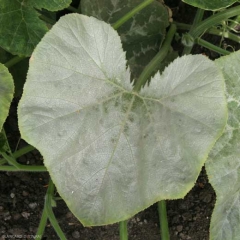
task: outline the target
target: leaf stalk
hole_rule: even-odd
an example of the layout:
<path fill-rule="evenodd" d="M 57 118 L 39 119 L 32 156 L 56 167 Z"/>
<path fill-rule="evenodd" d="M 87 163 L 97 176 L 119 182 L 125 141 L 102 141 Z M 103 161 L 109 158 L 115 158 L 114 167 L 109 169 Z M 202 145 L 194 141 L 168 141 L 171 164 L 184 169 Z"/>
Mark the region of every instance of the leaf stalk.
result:
<path fill-rule="evenodd" d="M 168 226 L 167 216 L 166 201 L 164 200 L 162 200 L 158 202 L 158 210 L 160 223 L 160 227 L 161 239 L 164 240 L 170 240 Z"/>
<path fill-rule="evenodd" d="M 120 236 L 120 240 L 128 240 L 128 233 L 127 224 L 127 220 L 119 222 L 119 228 Z"/>

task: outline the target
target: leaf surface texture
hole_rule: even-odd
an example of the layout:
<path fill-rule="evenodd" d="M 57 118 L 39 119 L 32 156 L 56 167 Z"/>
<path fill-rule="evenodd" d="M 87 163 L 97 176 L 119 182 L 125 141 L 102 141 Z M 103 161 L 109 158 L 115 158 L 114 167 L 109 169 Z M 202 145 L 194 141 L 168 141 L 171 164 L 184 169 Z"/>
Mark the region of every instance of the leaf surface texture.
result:
<path fill-rule="evenodd" d="M 130 82 L 130 73 L 126 66 L 126 60 L 118 34 L 110 25 L 94 18 L 76 14 L 70 14 L 62 18 L 45 36 L 32 55 L 27 79 L 19 108 L 19 124 L 22 137 L 41 152 L 44 158 L 44 162 L 59 192 L 69 207 L 84 225 L 102 225 L 117 222 L 128 218 L 159 200 L 181 198 L 192 188 L 212 146 L 221 134 L 226 123 L 227 113 L 222 74 L 212 61 L 203 56 L 186 56 L 178 59 L 168 66 L 162 75 L 158 73 L 154 76 L 149 87 L 144 88 L 140 93 L 133 92 Z"/>

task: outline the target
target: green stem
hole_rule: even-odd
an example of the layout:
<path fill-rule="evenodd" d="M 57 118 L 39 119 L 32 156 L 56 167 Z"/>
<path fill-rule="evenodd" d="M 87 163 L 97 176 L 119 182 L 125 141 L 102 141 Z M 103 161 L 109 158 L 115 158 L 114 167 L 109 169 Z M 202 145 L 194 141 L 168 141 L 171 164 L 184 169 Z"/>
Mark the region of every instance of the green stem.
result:
<path fill-rule="evenodd" d="M 20 165 L 16 160 L 14 157 L 10 156 L 4 152 L 1 152 L 1 155 L 5 158 L 3 159 L 7 160 L 8 164 L 12 165 L 13 166 L 17 169 L 18 169 L 19 172 L 20 168 Z"/>
<path fill-rule="evenodd" d="M 4 159 L 0 159 L 0 166 L 7 163 L 8 162 Z"/>
<path fill-rule="evenodd" d="M 217 27 L 213 27 L 209 29 L 206 32 L 206 33 L 222 37 L 230 39 L 238 43 L 240 43 L 240 37 L 237 35 L 228 31 L 223 31 L 219 29 L 215 28 Z M 183 30 L 190 30 L 191 26 L 191 25 L 183 23 L 174 22 L 175 25 L 176 23 L 177 28 Z"/>
<path fill-rule="evenodd" d="M 236 6 L 225 10 L 216 14 L 213 15 L 200 23 L 192 30 L 191 35 L 195 40 L 197 38 L 209 28 L 220 23 L 220 22 L 232 17 L 239 15 L 240 10 L 240 6 Z"/>
<path fill-rule="evenodd" d="M 61 197 L 54 197 L 55 202 L 56 201 L 63 200 Z"/>
<path fill-rule="evenodd" d="M 157 68 L 162 61 L 167 55 L 168 52 L 171 45 L 171 42 L 173 38 L 176 31 L 176 25 L 172 24 L 167 34 L 161 49 L 160 50 L 157 54 L 144 69 L 140 76 L 139 77 L 132 91 L 139 92 L 142 86 L 144 86 L 147 81 L 151 75 Z"/>
<path fill-rule="evenodd" d="M 34 150 L 35 148 L 33 146 L 29 145 L 27 146 L 22 148 L 14 152 L 12 155 L 14 158 L 18 158 L 25 154 Z"/>
<path fill-rule="evenodd" d="M 156 0 L 146 0 L 140 4 L 125 15 L 116 22 L 117 23 L 112 24 L 112 27 L 115 29 L 119 28 L 122 25 L 131 18 L 137 13 L 149 5 Z"/>
<path fill-rule="evenodd" d="M 8 151 L 12 156 L 12 153 L 8 140 L 6 133 L 4 128 L 2 128 L 2 132 L 5 142 L 6 140 L 7 149 L 8 147 Z"/>
<path fill-rule="evenodd" d="M 120 240 L 128 240 L 128 233 L 127 224 L 127 220 L 119 222 L 119 228 L 120 236 Z"/>
<path fill-rule="evenodd" d="M 231 52 L 228 51 L 219 47 L 208 42 L 200 38 L 197 38 L 196 41 L 196 43 L 206 48 L 216 52 L 220 54 L 221 55 L 227 55 L 231 53 Z"/>
<path fill-rule="evenodd" d="M 50 179 L 48 188 L 45 201 L 46 210 L 49 220 L 52 225 L 58 236 L 61 240 L 67 240 L 67 239 L 61 229 L 53 212 L 51 203 L 54 191 L 54 185 L 51 179 Z"/>
<path fill-rule="evenodd" d="M 158 209 L 160 224 L 161 240 L 168 240 L 170 239 L 169 235 L 168 224 L 167 218 L 166 201 L 164 200 L 158 202 Z"/>
<path fill-rule="evenodd" d="M 20 56 L 16 56 L 14 57 L 4 64 L 7 68 L 9 68 L 21 61 L 27 57 Z"/>
<path fill-rule="evenodd" d="M 40 17 L 39 18 L 48 24 L 53 25 L 57 22 L 56 21 L 52 19 L 47 17 L 44 15 L 40 15 Z"/>
<path fill-rule="evenodd" d="M 204 15 L 204 10 L 199 8 L 198 7 L 196 14 L 192 25 L 191 26 L 191 30 L 190 31 L 194 29 L 196 25 L 200 23 L 201 22 Z"/>
<path fill-rule="evenodd" d="M 41 218 L 38 228 L 36 235 L 36 239 L 35 237 L 36 240 L 41 240 L 43 236 L 44 231 L 46 226 L 48 217 L 47 216 L 46 206 L 44 204 L 44 207 Z"/>
<path fill-rule="evenodd" d="M 229 26 L 230 28 L 234 30 L 234 28 L 240 24 L 240 15 L 239 15 L 232 20 L 231 21 L 230 25 Z"/>
<path fill-rule="evenodd" d="M 67 7 L 68 10 L 74 13 L 79 13 L 79 9 L 75 8 L 71 6 Z"/>
<path fill-rule="evenodd" d="M 12 166 L 0 165 L 0 171 L 10 171 L 15 172 L 19 171 L 32 172 L 45 172 L 48 170 L 43 166 L 31 166 L 19 164 L 17 169 L 15 166 Z"/>
<path fill-rule="evenodd" d="M 191 33 L 195 28 L 202 20 L 204 14 L 204 10 L 203 9 L 199 9 L 198 7 L 198 9 L 195 16 L 193 23 L 190 29 L 189 33 L 191 36 Z M 184 47 L 182 55 L 189 54 L 190 54 L 191 50 L 192 52 L 193 45 L 191 46 L 186 46 Z"/>

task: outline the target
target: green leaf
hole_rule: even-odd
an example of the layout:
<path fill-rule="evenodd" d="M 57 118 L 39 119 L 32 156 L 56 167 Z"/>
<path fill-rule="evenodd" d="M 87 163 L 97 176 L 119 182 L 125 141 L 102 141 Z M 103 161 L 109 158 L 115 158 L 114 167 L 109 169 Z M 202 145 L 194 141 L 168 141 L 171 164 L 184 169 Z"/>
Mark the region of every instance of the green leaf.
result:
<path fill-rule="evenodd" d="M 4 65 L 0 63 L 0 132 L 8 114 L 10 106 L 13 96 L 14 90 L 14 86 L 12 77 L 8 70 Z"/>
<path fill-rule="evenodd" d="M 183 2 L 184 2 L 195 7 L 197 7 L 206 10 L 219 10 L 223 8 L 229 7 L 230 6 L 239 0 L 210 0 L 212 1 L 206 0 L 200 0 L 202 1 L 196 0 L 183 0 Z"/>
<path fill-rule="evenodd" d="M 38 43 L 47 31 L 48 29 L 45 23 L 39 19 L 39 13 L 35 10 L 44 8 L 48 10 L 55 11 L 67 7 L 71 2 L 71 0 L 61 0 L 57 1 L 51 0 L 12 0 L 10 1 L 0 1 L 0 41 L 0 45 L 1 47 L 15 55 L 30 56 L 33 50 Z"/>
<path fill-rule="evenodd" d="M 14 97 L 18 97 L 21 96 L 23 90 L 23 86 L 26 80 L 27 73 L 29 65 L 29 58 L 25 58 L 27 59 L 24 59 L 13 66 L 9 68 L 9 72 L 11 73 L 14 80 L 15 92 Z"/>
<path fill-rule="evenodd" d="M 169 24 L 168 8 L 162 3 L 155 1 L 147 7 L 134 16 L 119 28 L 117 29 L 122 41 L 124 51 L 126 51 L 126 55 L 132 74 L 132 78 L 137 79 L 144 68 L 154 56 L 158 53 L 160 46 L 166 35 L 166 29 Z M 108 23 L 112 24 L 114 23 L 142 2 L 142 0 L 117 0 L 113 1 L 107 0 L 98 0 L 94 1 L 82 0 L 81 5 L 82 13 L 89 16 L 93 16 Z"/>
<path fill-rule="evenodd" d="M 19 123 L 22 138 L 38 149 L 44 157 L 44 162 L 59 192 L 69 207 L 84 225 L 100 225 L 112 223 L 127 219 L 145 208 L 162 199 L 171 199 L 182 198 L 191 189 L 212 146 L 222 132 L 226 122 L 227 112 L 222 74 L 212 61 L 202 55 L 194 56 L 185 56 L 176 60 L 164 71 L 163 75 L 156 74 L 148 88 L 144 88 L 140 93 L 133 92 L 130 82 L 130 74 L 126 67 L 125 53 L 123 52 L 119 36 L 109 25 L 92 17 L 76 14 L 70 14 L 63 17 L 45 36 L 36 48 L 30 61 L 30 67 L 22 98 L 18 109 Z"/>
<path fill-rule="evenodd" d="M 218 140 L 211 153 L 206 163 L 206 167 L 210 183 L 214 188 L 216 192 L 217 198 L 211 221 L 210 232 L 210 239 L 215 240 L 224 240 L 229 239 L 234 240 L 238 240 L 240 235 L 240 216 L 239 212 L 240 206 L 240 141 L 240 73 L 239 65 L 240 61 L 240 51 L 239 51 L 216 60 L 217 65 L 222 69 L 226 83 L 227 97 L 229 116 L 226 129 L 222 137 Z"/>
<path fill-rule="evenodd" d="M 28 3 L 28 4 L 33 6 L 34 7 L 38 9 L 42 9 L 43 8 L 50 11 L 57 11 L 68 7 L 72 1 L 72 0 L 40 0 L 29 0 Z"/>

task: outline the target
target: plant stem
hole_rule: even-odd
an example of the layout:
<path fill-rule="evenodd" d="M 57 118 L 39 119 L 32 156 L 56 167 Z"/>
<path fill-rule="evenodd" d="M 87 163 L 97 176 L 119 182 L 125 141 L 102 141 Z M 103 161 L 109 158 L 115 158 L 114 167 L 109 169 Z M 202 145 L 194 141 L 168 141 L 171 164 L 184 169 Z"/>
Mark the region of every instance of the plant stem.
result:
<path fill-rule="evenodd" d="M 158 209 L 160 224 L 161 240 L 168 240 L 170 239 L 169 235 L 168 224 L 167 218 L 166 201 L 164 200 L 158 202 Z"/>
<path fill-rule="evenodd" d="M 14 57 L 4 64 L 7 68 L 9 68 L 21 61 L 27 57 L 21 56 L 16 56 Z"/>
<path fill-rule="evenodd" d="M 12 155 L 12 153 L 8 140 L 6 133 L 4 128 L 2 128 L 2 133 L 4 138 L 6 142 L 7 147 L 10 154 Z"/>
<path fill-rule="evenodd" d="M 113 24 L 112 25 L 113 28 L 116 29 L 118 28 L 131 18 L 137 13 L 149 5 L 153 2 L 155 1 L 153 0 L 146 0 L 140 4 L 125 15 L 116 22 Z"/>
<path fill-rule="evenodd" d="M 45 166 L 31 166 L 19 164 L 17 169 L 15 166 L 12 166 L 0 165 L 0 171 L 10 171 L 15 172 L 19 171 L 32 172 L 46 172 L 47 170 Z"/>
<path fill-rule="evenodd" d="M 8 162 L 4 159 L 0 159 L 0 166 L 7 163 Z"/>
<path fill-rule="evenodd" d="M 75 13 L 79 13 L 79 9 L 75 8 L 71 6 L 67 7 L 68 10 Z"/>
<path fill-rule="evenodd" d="M 40 15 L 39 18 L 48 24 L 53 25 L 57 22 L 56 21 L 52 19 L 47 17 L 44 15 Z"/>
<path fill-rule="evenodd" d="M 192 30 L 191 35 L 194 39 L 198 38 L 201 34 L 209 28 L 215 25 L 216 25 L 222 21 L 235 16 L 238 15 L 239 15 L 240 10 L 240 6 L 236 6 L 225 10 L 214 15 L 201 22 Z"/>
<path fill-rule="evenodd" d="M 128 240 L 128 233 L 127 224 L 127 220 L 119 222 L 120 239 L 121 240 Z"/>
<path fill-rule="evenodd" d="M 240 37 L 237 35 L 228 31 L 227 32 L 225 31 L 220 30 L 215 27 L 213 27 L 209 29 L 206 32 L 206 33 L 219 36 L 222 37 L 230 39 L 238 43 L 240 43 Z M 176 23 L 177 28 L 183 30 L 190 30 L 191 26 L 191 25 L 183 23 L 174 22 L 175 25 Z"/>
<path fill-rule="evenodd" d="M 200 23 L 201 22 L 204 15 L 204 10 L 199 8 L 198 8 L 196 13 L 192 26 L 191 24 L 191 29 L 194 29 L 196 25 Z"/>
<path fill-rule="evenodd" d="M 18 170 L 20 170 L 20 165 L 16 160 L 16 159 L 11 156 L 10 156 L 4 152 L 1 152 L 1 154 L 4 158 L 5 159 L 7 160 L 8 164 L 12 165 L 13 166 Z"/>
<path fill-rule="evenodd" d="M 44 204 L 44 207 L 41 218 L 38 228 L 36 235 L 36 238 L 34 239 L 41 240 L 46 226 L 48 217 L 47 216 L 46 206 Z"/>
<path fill-rule="evenodd" d="M 196 25 L 198 25 L 202 20 L 204 14 L 204 10 L 199 8 L 198 7 L 196 14 L 192 25 L 190 29 L 189 33 L 191 36 L 191 32 L 195 29 Z M 188 54 L 192 51 L 193 45 L 191 46 L 186 46 L 184 47 L 182 55 Z"/>
<path fill-rule="evenodd" d="M 14 152 L 12 155 L 14 158 L 18 158 L 23 155 L 34 150 L 35 148 L 33 146 L 29 145 L 27 146 L 22 148 Z"/>
<path fill-rule="evenodd" d="M 230 28 L 234 30 L 234 28 L 238 26 L 240 23 L 240 15 L 239 15 L 235 17 L 236 18 L 230 21 L 232 21 L 229 26 Z"/>
<path fill-rule="evenodd" d="M 171 42 L 173 38 L 176 31 L 176 26 L 175 24 L 171 24 L 171 26 L 167 34 L 161 49 L 160 50 L 157 54 L 144 69 L 140 76 L 139 77 L 132 91 L 139 92 L 142 86 L 144 86 L 148 79 L 155 70 L 166 56 L 167 56 L 167 54 L 171 45 Z"/>
<path fill-rule="evenodd" d="M 45 202 L 46 210 L 49 220 L 52 225 L 58 236 L 61 240 L 67 240 L 67 239 L 62 231 L 52 210 L 52 206 L 51 203 L 54 191 L 54 185 L 51 179 L 50 179 L 46 196 Z"/>
<path fill-rule="evenodd" d="M 228 51 L 212 44 L 200 38 L 197 38 L 196 41 L 196 43 L 206 48 L 216 52 L 220 54 L 221 55 L 227 55 L 231 53 L 231 52 Z"/>

